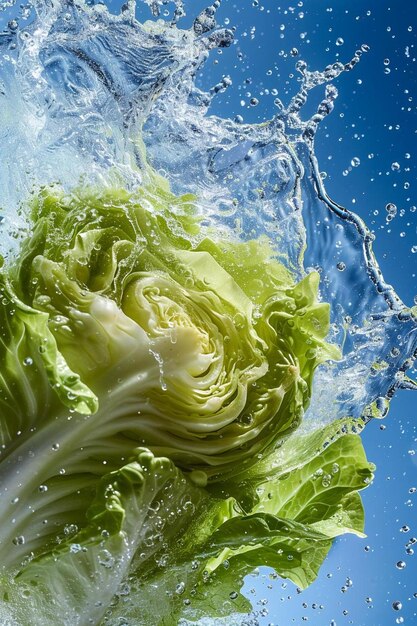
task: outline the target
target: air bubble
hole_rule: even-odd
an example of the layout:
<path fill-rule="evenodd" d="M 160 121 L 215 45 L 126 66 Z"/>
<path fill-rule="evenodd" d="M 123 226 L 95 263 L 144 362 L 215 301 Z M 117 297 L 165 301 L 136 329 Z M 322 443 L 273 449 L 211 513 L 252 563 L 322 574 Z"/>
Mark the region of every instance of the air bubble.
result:
<path fill-rule="evenodd" d="M 406 565 L 407 564 L 403 561 L 401 560 L 396 563 L 396 568 L 400 570 L 401 570 L 405 569 Z"/>
<path fill-rule="evenodd" d="M 176 585 L 175 592 L 177 595 L 181 595 L 184 593 L 185 589 L 185 583 L 183 582 L 181 582 Z"/>
<path fill-rule="evenodd" d="M 13 544 L 17 546 L 18 545 L 24 545 L 25 543 L 25 537 L 22 535 L 15 537 L 12 541 Z"/>

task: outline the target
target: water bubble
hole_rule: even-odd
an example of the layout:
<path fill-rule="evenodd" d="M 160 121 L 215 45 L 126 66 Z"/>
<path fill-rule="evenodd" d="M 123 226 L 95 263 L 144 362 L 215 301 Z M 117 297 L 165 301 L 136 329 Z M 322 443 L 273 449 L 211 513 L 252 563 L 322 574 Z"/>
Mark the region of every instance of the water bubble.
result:
<path fill-rule="evenodd" d="M 342 37 L 338 37 L 336 40 L 336 45 L 339 46 L 343 45 L 344 43 L 344 39 Z"/>
<path fill-rule="evenodd" d="M 332 477 L 328 474 L 325 474 L 322 479 L 322 486 L 326 488 L 327 488 L 330 486 Z"/>
<path fill-rule="evenodd" d="M 352 168 L 353 167 L 358 167 L 360 164 L 360 159 L 358 157 L 354 157 L 351 161 Z"/>
<path fill-rule="evenodd" d="M 48 491 L 48 489 L 47 485 L 43 485 L 43 484 L 38 487 L 39 492 L 44 493 Z"/>
<path fill-rule="evenodd" d="M 81 545 L 77 543 L 74 543 L 70 545 L 70 550 L 69 548 L 70 553 L 75 554 L 80 553 L 78 552 L 82 551 L 82 547 Z"/>
<path fill-rule="evenodd" d="M 294 57 L 298 56 L 299 52 L 297 48 L 293 47 L 290 52 L 290 55 Z"/>
<path fill-rule="evenodd" d="M 12 541 L 13 544 L 17 546 L 18 545 L 24 545 L 25 543 L 25 537 L 22 535 L 15 537 Z"/>
<path fill-rule="evenodd" d="M 229 598 L 233 600 L 234 600 L 238 597 L 238 593 L 234 591 L 233 591 L 229 594 Z"/>
<path fill-rule="evenodd" d="M 391 165 L 391 169 L 392 171 L 396 171 L 400 170 L 400 164 L 397 162 L 393 162 Z"/>
<path fill-rule="evenodd" d="M 406 565 L 407 564 L 403 561 L 401 560 L 396 563 L 396 568 L 400 570 L 401 570 L 405 569 Z"/>
<path fill-rule="evenodd" d="M 400 530 L 400 532 L 404 532 L 402 533 L 408 532 L 410 531 L 410 527 L 406 525 L 403 525 Z"/>
<path fill-rule="evenodd" d="M 181 581 L 181 582 L 176 585 L 175 592 L 177 595 L 181 595 L 184 593 L 185 589 L 185 583 Z"/>
<path fill-rule="evenodd" d="M 78 531 L 78 526 L 75 524 L 67 524 L 64 528 L 64 534 L 68 536 L 73 535 Z"/>
<path fill-rule="evenodd" d="M 397 206 L 393 203 L 388 203 L 385 208 L 388 213 L 392 215 L 396 215 L 397 213 Z"/>
<path fill-rule="evenodd" d="M 60 443 L 54 443 L 51 447 L 53 451 L 55 451 L 59 450 L 60 445 L 58 444 Z"/>
<path fill-rule="evenodd" d="M 398 611 L 402 609 L 402 603 L 399 601 L 394 601 L 392 604 L 392 608 L 396 611 Z"/>
<path fill-rule="evenodd" d="M 25 359 L 24 357 L 23 364 L 26 366 L 31 366 L 33 363 L 33 359 L 30 357 L 26 357 Z"/>
<path fill-rule="evenodd" d="M 112 569 L 115 563 L 115 560 L 110 551 L 106 550 L 102 550 L 102 551 L 98 556 L 98 563 L 107 569 Z"/>

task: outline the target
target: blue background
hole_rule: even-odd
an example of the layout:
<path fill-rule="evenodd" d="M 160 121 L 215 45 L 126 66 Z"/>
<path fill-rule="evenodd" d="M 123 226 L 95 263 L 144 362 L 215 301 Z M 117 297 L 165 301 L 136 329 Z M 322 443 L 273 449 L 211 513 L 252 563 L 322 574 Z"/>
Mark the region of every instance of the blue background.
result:
<path fill-rule="evenodd" d="M 408 305 L 412 305 L 417 289 L 417 195 L 415 186 L 417 162 L 417 2 L 413 0 L 403 3 L 380 0 L 307 0 L 303 2 L 283 0 L 224 0 L 218 14 L 218 23 L 236 27 L 236 44 L 229 49 L 213 53 L 199 78 L 203 87 L 212 87 L 226 74 L 233 78 L 233 86 L 214 100 L 211 112 L 223 116 L 243 115 L 245 121 L 258 122 L 274 115 L 276 97 L 287 103 L 298 87 L 295 63 L 301 57 L 313 69 L 321 69 L 337 60 L 347 62 L 362 44 L 369 44 L 370 50 L 352 72 L 344 74 L 334 81 L 340 93 L 335 110 L 321 126 L 316 139 L 316 151 L 322 171 L 326 172 L 326 189 L 336 201 L 361 215 L 376 235 L 374 248 L 385 278 Z M 292 583 L 271 578 L 267 569 L 247 580 L 246 593 L 252 598 L 261 625 L 288 626 L 292 624 L 376 626 L 417 623 L 417 545 L 410 545 L 410 539 L 417 536 L 416 493 L 417 483 L 416 394 L 402 391 L 392 401 L 390 413 L 383 423 L 375 421 L 368 426 L 363 437 L 368 456 L 377 466 L 374 484 L 363 493 L 366 516 L 367 540 L 347 535 L 336 542 L 315 584 L 300 594 Z M 184 3 L 188 14 L 181 24 L 186 27 L 207 3 L 191 0 Z M 311 114 L 324 94 L 319 87 L 306 113 Z M 387 203 L 394 203 L 398 209 L 394 220 L 387 222 Z M 148 9 L 143 6 L 138 9 L 139 18 L 149 17 Z M 393 602 L 402 602 L 402 610 L 394 610 Z M 256 106 L 250 106 L 251 97 L 260 100 Z M 398 569 L 396 563 L 403 560 L 406 568 Z M 359 159 L 360 165 L 352 166 L 353 159 Z"/>

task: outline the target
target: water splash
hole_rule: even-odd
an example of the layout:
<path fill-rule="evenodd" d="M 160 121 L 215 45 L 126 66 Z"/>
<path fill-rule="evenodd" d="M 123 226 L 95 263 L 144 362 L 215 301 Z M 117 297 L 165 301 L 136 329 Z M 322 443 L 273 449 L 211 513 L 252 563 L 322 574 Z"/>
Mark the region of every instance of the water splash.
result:
<path fill-rule="evenodd" d="M 211 100 L 230 85 L 227 76 L 208 93 L 196 88 L 195 76 L 214 48 L 230 46 L 234 32 L 216 25 L 217 1 L 198 15 L 189 31 L 176 26 L 185 11 L 182 1 L 176 1 L 172 21 L 155 20 L 140 24 L 135 18 L 135 1 L 124 4 L 119 15 L 112 15 L 103 4 L 37 0 L 11 20 L 0 38 L 2 138 L 0 149 L 2 200 L 2 250 L 6 255 L 14 248 L 14 240 L 27 233 L 24 207 L 31 195 L 44 185 L 58 184 L 69 192 L 78 184 L 122 185 L 131 190 L 147 178 L 147 162 L 166 177 L 175 193 L 195 192 L 204 221 L 215 226 L 223 236 L 249 238 L 265 233 L 274 243 L 277 256 L 298 276 L 312 266 L 322 273 L 322 297 L 333 305 L 333 339 L 344 346 L 344 360 L 320 371 L 309 415 L 314 423 L 347 415 L 376 415 L 375 399 L 392 395 L 396 388 L 415 386 L 404 374 L 414 358 L 417 343 L 415 311 L 407 308 L 384 280 L 372 251 L 373 236 L 359 217 L 331 200 L 326 193 L 314 153 L 314 137 L 320 122 L 333 110 L 338 91 L 332 82 L 341 74 L 354 68 L 368 48 L 365 44 L 345 63 L 337 62 L 319 71 L 311 71 L 301 59 L 295 66 L 301 77 L 300 89 L 286 107 L 281 103 L 277 115 L 267 123 L 255 125 L 209 115 Z M 315 114 L 305 121 L 301 118 L 311 90 L 324 87 L 324 96 Z M 147 1 L 155 17 L 168 3 Z M 1 8 L 10 9 L 9 1 Z"/>

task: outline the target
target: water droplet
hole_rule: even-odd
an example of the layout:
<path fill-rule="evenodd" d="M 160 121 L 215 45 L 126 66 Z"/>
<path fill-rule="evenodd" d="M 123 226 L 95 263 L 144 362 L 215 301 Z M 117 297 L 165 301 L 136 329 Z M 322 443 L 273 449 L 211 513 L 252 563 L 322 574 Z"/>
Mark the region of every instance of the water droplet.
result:
<path fill-rule="evenodd" d="M 229 594 L 229 598 L 233 600 L 237 598 L 238 597 L 238 593 L 234 591 Z"/>
<path fill-rule="evenodd" d="M 393 203 L 388 203 L 385 208 L 388 213 L 392 215 L 396 215 L 397 213 L 397 206 Z"/>
<path fill-rule="evenodd" d="M 60 443 L 54 443 L 51 447 L 53 451 L 55 451 L 59 450 L 60 445 L 58 444 Z"/>
<path fill-rule="evenodd" d="M 115 560 L 111 553 L 107 550 L 103 550 L 98 556 L 98 563 L 107 569 L 112 569 L 115 563 Z"/>
<path fill-rule="evenodd" d="M 33 363 L 33 359 L 30 357 L 26 357 L 25 359 L 24 357 L 23 364 L 26 366 L 31 366 Z"/>
<path fill-rule="evenodd" d="M 181 582 L 176 585 L 175 592 L 178 595 L 180 595 L 184 593 L 185 589 L 185 583 L 183 582 Z"/>
<path fill-rule="evenodd" d="M 14 545 L 24 545 L 25 543 L 25 537 L 22 535 L 15 537 L 12 542 L 13 542 Z"/>
<path fill-rule="evenodd" d="M 82 548 L 80 544 L 79 544 L 74 543 L 70 545 L 70 550 L 69 548 L 70 553 L 76 554 L 82 550 Z"/>
<path fill-rule="evenodd" d="M 322 486 L 326 488 L 327 488 L 330 486 L 332 477 L 328 474 L 325 474 L 322 479 Z"/>
<path fill-rule="evenodd" d="M 40 485 L 38 489 L 40 491 L 38 492 L 44 493 L 48 491 L 48 489 L 47 485 Z"/>

